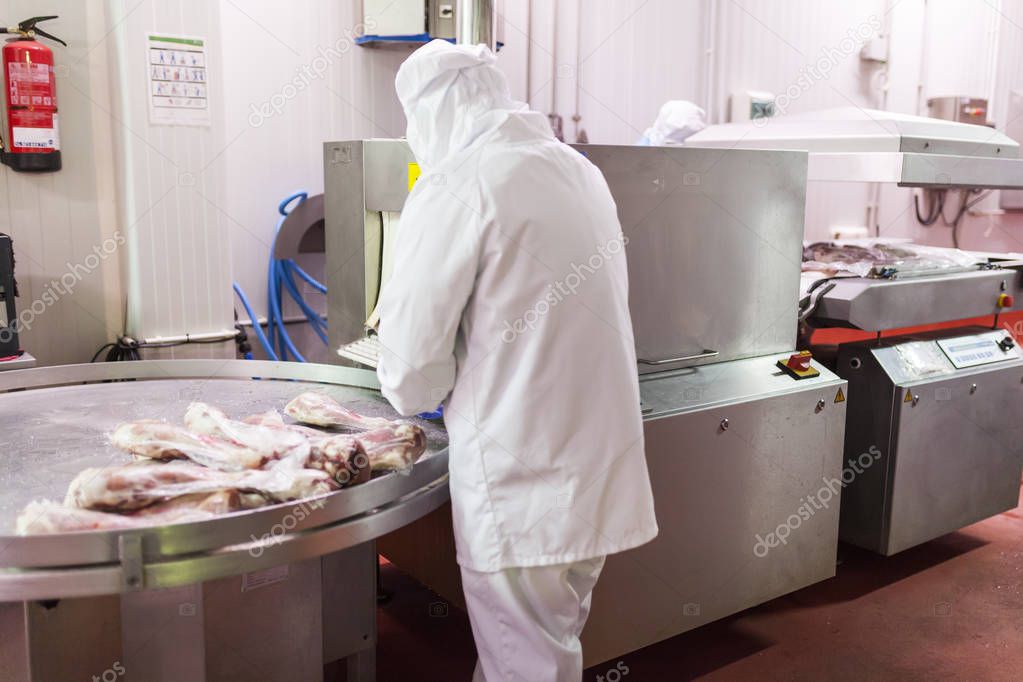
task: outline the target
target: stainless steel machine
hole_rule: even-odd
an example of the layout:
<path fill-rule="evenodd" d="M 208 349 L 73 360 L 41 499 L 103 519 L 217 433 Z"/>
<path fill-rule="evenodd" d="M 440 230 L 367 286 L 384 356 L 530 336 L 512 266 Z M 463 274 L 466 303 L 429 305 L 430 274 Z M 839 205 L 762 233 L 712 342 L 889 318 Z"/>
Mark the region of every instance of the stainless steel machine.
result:
<path fill-rule="evenodd" d="M 206 400 L 237 416 L 277 408 L 302 390 L 322 390 L 367 414 L 392 415 L 371 372 L 334 366 L 249 361 L 179 360 L 65 366 L 0 373 L 0 461 L 4 484 L 0 492 L 0 679 L 9 682 L 63 682 L 74 679 L 111 679 L 142 682 L 265 680 L 269 682 L 316 682 L 322 680 L 324 663 L 345 660 L 349 680 L 375 680 L 377 538 L 432 511 L 448 500 L 446 433 L 425 421 L 430 449 L 407 475 L 390 474 L 321 498 L 226 515 L 212 520 L 123 531 L 91 531 L 57 535 L 15 536 L 14 517 L 31 499 L 61 499 L 70 480 L 87 466 L 103 466 L 124 455 L 110 453 L 106 433 L 126 419 L 180 415 L 192 400 Z"/>
<path fill-rule="evenodd" d="M 1023 427 L 1019 407 L 1023 394 L 1023 356 L 1009 331 L 965 328 L 952 331 L 924 333 L 841 345 L 835 370 L 849 380 L 850 404 L 845 452 L 864 452 L 877 447 L 882 457 L 861 474 L 842 493 L 841 539 L 888 556 L 1017 506 L 1023 469 Z"/>
<path fill-rule="evenodd" d="M 834 575 L 838 528 L 838 494 L 806 514 L 806 501 L 841 476 L 846 383 L 815 362 L 816 376 L 799 379 L 777 366 L 794 352 L 807 156 L 799 152 L 716 150 L 586 145 L 576 148 L 604 172 L 616 202 L 628 245 L 631 308 L 636 339 L 648 459 L 661 535 L 647 546 L 608 558 L 583 638 L 587 666 L 599 663 Z M 362 336 L 388 269 L 389 244 L 399 236 L 398 217 L 418 171 L 407 145 L 401 140 L 362 140 L 324 144 L 326 252 L 330 338 L 335 348 Z M 462 602 L 447 510 L 442 509 L 378 541 L 382 554 L 457 604 Z"/>
<path fill-rule="evenodd" d="M 425 43 L 432 39 L 457 39 L 457 43 L 473 45 L 483 43 L 494 49 L 500 45 L 498 16 L 492 0 L 362 0 L 364 34 L 356 39 L 357 44 L 376 47 L 417 46 Z"/>
<path fill-rule="evenodd" d="M 1000 323 L 1004 315 L 1020 311 L 1021 263 L 1014 255 L 975 254 L 973 265 L 929 272 L 884 268 L 865 277 L 823 277 L 807 288 L 802 316 L 810 327 L 843 327 L 878 333 L 874 340 L 840 344 L 831 367 L 849 383 L 849 415 L 845 443 L 845 460 L 851 464 L 864 452 L 877 452 L 876 460 L 850 478 L 842 495 L 841 540 L 890 555 L 1017 506 L 1023 469 L 1023 401 L 1023 366 L 1013 333 L 1021 330 Z M 985 126 L 874 111 L 842 109 L 777 118 L 765 126 L 731 125 L 713 126 L 686 141 L 698 147 L 727 149 L 736 144 L 758 148 L 801 149 L 809 152 L 810 181 L 894 182 L 900 186 L 938 189 L 1023 188 L 1023 166 L 1017 142 Z M 985 330 L 974 327 L 976 317 L 994 320 Z M 923 331 L 912 329 L 942 324 L 946 329 Z"/>
<path fill-rule="evenodd" d="M 834 363 L 834 370 L 850 382 L 846 456 L 875 447 L 882 453 L 877 463 L 848 483 L 842 498 L 841 539 L 888 556 L 1017 506 L 1023 465 L 1020 400 L 1023 396 L 1023 362 L 1012 329 L 999 324 L 1000 315 L 1013 312 L 1022 284 L 1018 261 L 978 257 L 980 269 L 891 279 L 847 277 L 827 282 L 808 320 L 812 325 L 850 327 L 879 333 L 876 340 L 840 344 Z M 951 322 L 951 328 L 880 337 L 882 331 L 927 326 Z M 994 315 L 994 327 L 959 326 L 954 322 Z"/>

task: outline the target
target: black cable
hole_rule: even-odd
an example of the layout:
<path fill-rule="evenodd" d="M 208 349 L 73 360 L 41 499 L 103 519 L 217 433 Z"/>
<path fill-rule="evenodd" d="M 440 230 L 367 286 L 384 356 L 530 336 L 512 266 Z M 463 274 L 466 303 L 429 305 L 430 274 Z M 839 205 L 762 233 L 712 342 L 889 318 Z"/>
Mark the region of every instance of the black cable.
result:
<path fill-rule="evenodd" d="M 92 357 L 89 363 L 95 363 L 98 358 L 102 352 L 108 348 L 112 347 L 116 345 L 116 343 L 107 343 L 100 347 Z"/>
<path fill-rule="evenodd" d="M 974 188 L 967 190 L 963 190 L 961 204 L 954 220 L 951 225 L 952 229 L 952 237 L 954 247 L 959 248 L 959 231 L 962 221 L 968 210 L 986 198 L 991 191 L 985 192 L 980 188 Z M 969 194 L 981 194 L 975 200 L 969 201 Z M 945 219 L 943 213 L 941 218 Z"/>
<path fill-rule="evenodd" d="M 237 348 L 237 354 L 244 358 L 251 358 L 252 347 L 249 341 L 247 331 L 240 323 L 237 309 L 234 309 L 234 316 L 236 335 L 235 340 Z"/>
<path fill-rule="evenodd" d="M 917 219 L 919 223 L 925 226 L 932 226 L 941 217 L 947 190 L 933 190 L 934 194 L 931 199 L 930 206 L 927 217 L 921 216 L 920 207 L 919 195 L 914 195 L 914 205 Z M 924 190 L 926 198 L 928 195 L 929 190 Z"/>
<path fill-rule="evenodd" d="M 234 340 L 234 337 L 226 337 L 227 338 L 193 340 L 191 339 L 181 341 L 177 341 L 153 343 L 144 343 L 136 342 L 136 347 L 141 349 L 150 348 L 163 348 L 176 347 L 186 345 L 224 343 Z"/>
<path fill-rule="evenodd" d="M 90 362 L 95 362 L 105 349 L 109 349 L 103 361 L 107 362 L 130 361 L 137 361 L 142 359 L 139 350 L 144 349 L 155 349 L 176 347 L 193 344 L 206 344 L 223 343 L 234 340 L 230 338 L 190 340 L 150 343 L 140 342 L 128 336 L 119 336 L 116 341 L 104 344 L 94 355 Z"/>

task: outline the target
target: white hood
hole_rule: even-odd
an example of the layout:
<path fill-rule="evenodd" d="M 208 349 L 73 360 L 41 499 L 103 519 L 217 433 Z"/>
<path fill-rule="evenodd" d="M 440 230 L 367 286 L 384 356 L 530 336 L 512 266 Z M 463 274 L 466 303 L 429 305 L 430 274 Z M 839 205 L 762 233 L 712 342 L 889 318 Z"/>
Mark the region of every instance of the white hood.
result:
<path fill-rule="evenodd" d="M 660 109 L 654 125 L 646 130 L 645 138 L 651 146 L 660 146 L 670 144 L 681 144 L 690 136 L 706 128 L 706 116 L 704 110 L 691 102 L 682 100 L 672 100 L 664 103 Z"/>
<path fill-rule="evenodd" d="M 434 40 L 416 51 L 402 64 L 396 76 L 395 87 L 407 119 L 407 141 L 424 171 L 428 171 L 472 148 L 476 142 L 501 126 L 513 112 L 526 110 L 526 105 L 512 100 L 505 76 L 495 67 L 496 57 L 486 46 L 453 45 L 445 40 Z"/>

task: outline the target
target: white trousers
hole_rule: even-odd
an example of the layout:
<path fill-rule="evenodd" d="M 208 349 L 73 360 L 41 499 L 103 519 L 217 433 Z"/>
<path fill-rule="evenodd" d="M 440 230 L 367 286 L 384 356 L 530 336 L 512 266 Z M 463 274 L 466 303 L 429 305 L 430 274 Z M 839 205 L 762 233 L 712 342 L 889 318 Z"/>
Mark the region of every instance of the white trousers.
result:
<path fill-rule="evenodd" d="M 579 638 L 589 613 L 592 593 L 604 564 L 604 557 L 572 563 L 541 567 L 512 568 L 490 573 L 483 573 L 462 568 L 463 589 L 479 658 L 472 682 L 580 682 L 582 678 L 582 650 Z"/>

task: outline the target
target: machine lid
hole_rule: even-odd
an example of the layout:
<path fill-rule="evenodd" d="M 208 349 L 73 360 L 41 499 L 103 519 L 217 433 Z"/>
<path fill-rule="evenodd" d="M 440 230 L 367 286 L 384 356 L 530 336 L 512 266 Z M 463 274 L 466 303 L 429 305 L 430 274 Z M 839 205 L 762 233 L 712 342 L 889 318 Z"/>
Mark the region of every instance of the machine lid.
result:
<path fill-rule="evenodd" d="M 1019 160 L 1019 143 L 991 127 L 883 111 L 844 107 L 737 123 L 711 126 L 685 140 L 688 147 L 756 148 L 804 150 L 810 153 L 808 179 L 822 181 L 889 182 L 905 186 L 936 187 L 1023 187 L 1023 161 Z"/>
<path fill-rule="evenodd" d="M 710 126 L 688 138 L 685 146 L 759 148 L 804 150 L 813 153 L 853 152 L 857 153 L 910 152 L 929 154 L 954 154 L 973 157 L 1018 158 L 1019 144 L 1004 134 L 990 127 L 885 111 L 843 107 L 744 122 Z"/>

